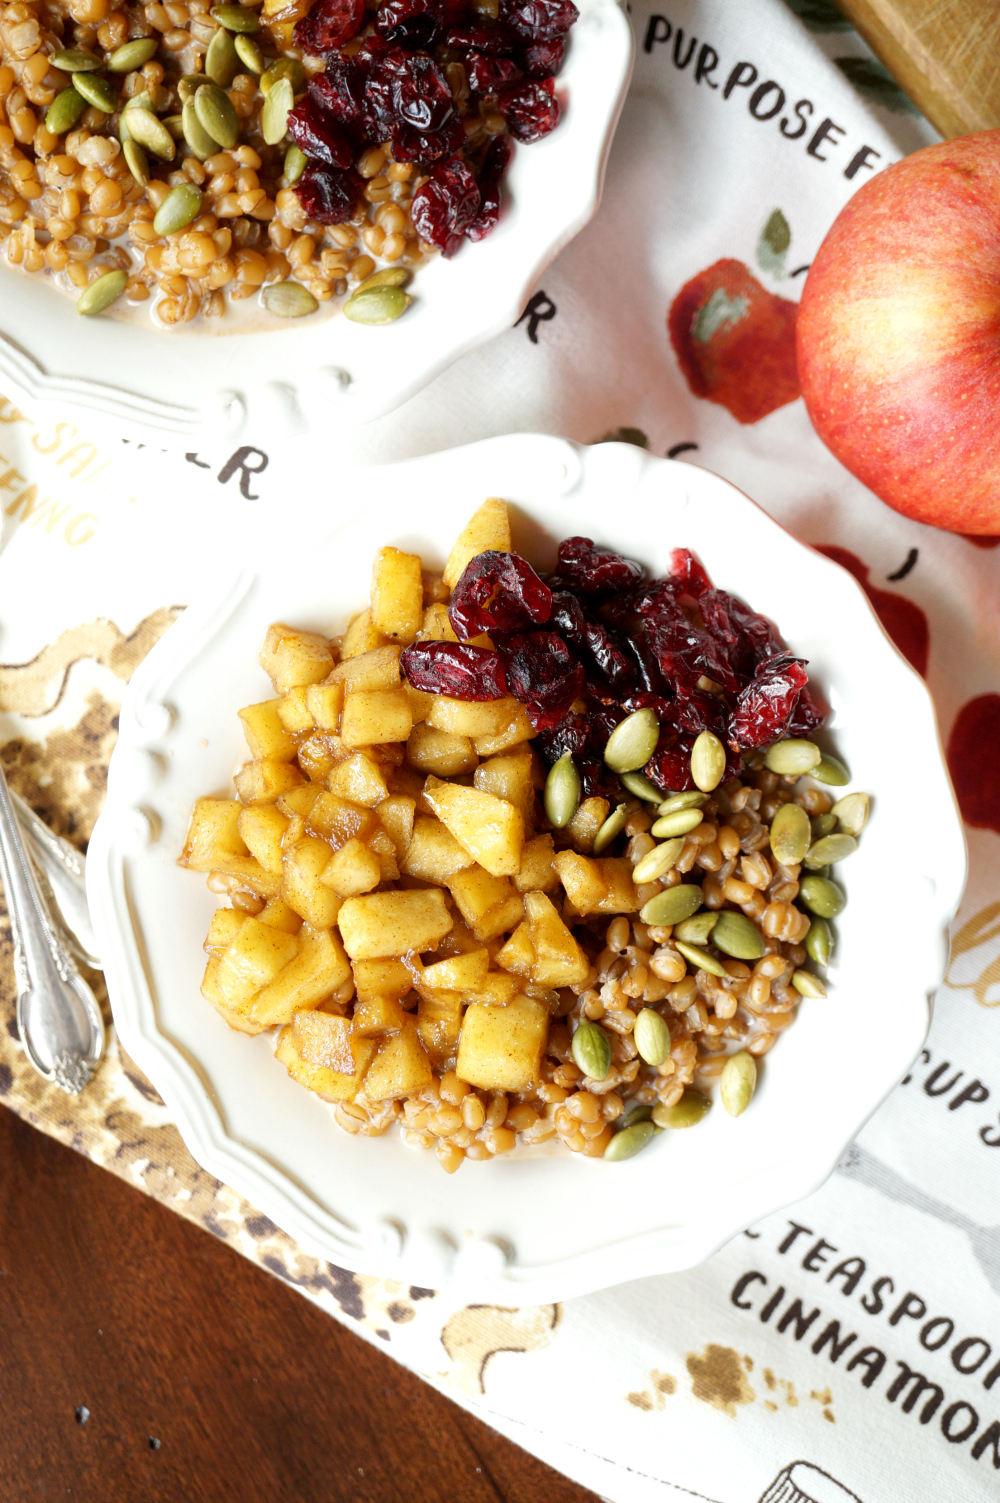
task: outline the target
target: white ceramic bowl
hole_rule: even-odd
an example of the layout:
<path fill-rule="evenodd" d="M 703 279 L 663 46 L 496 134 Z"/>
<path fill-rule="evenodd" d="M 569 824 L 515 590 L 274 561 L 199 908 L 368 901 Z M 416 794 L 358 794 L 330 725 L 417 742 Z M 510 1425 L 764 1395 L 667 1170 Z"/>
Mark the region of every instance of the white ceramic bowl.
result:
<path fill-rule="evenodd" d="M 0 260 L 0 385 L 9 397 L 75 404 L 135 428 L 191 439 L 208 433 L 222 440 L 250 432 L 258 443 L 333 423 L 355 423 L 383 415 L 413 395 L 456 359 L 513 325 L 545 268 L 597 211 L 609 148 L 631 74 L 633 41 L 627 17 L 615 0 L 578 0 L 580 14 L 556 89 L 566 105 L 561 124 L 549 137 L 517 149 L 505 185 L 506 210 L 494 232 L 477 246 L 468 242 L 450 262 L 434 257 L 414 278 L 415 301 L 404 318 L 385 328 L 362 327 L 334 314 L 251 333 L 223 334 L 234 314 L 165 332 L 125 317 L 80 318 L 73 301 L 40 276 L 27 276 Z"/>
<path fill-rule="evenodd" d="M 947 925 L 959 901 L 965 874 L 964 843 L 927 689 L 885 636 L 859 586 L 845 571 L 798 542 L 730 484 L 696 467 L 649 458 L 636 448 L 614 444 L 583 448 L 553 437 L 515 436 L 364 473 L 365 508 L 335 531 L 327 531 L 325 498 L 281 519 L 307 541 L 291 567 L 272 539 L 255 545 L 243 568 L 185 614 L 141 665 L 126 694 L 107 798 L 88 856 L 89 893 L 122 1043 L 160 1090 L 194 1156 L 314 1252 L 341 1266 L 438 1287 L 458 1279 L 473 1297 L 525 1303 L 567 1297 L 647 1274 L 692 1266 L 746 1225 L 816 1188 L 921 1048 L 929 1020 L 928 998 L 944 972 Z M 696 1131 L 662 1135 L 632 1161 L 606 1165 L 562 1152 L 467 1165 L 446 1177 L 432 1153 L 412 1152 L 397 1137 L 351 1138 L 336 1126 L 330 1108 L 292 1082 L 272 1056 L 271 1041 L 233 1033 L 198 995 L 204 962 L 201 944 L 216 901 L 201 878 L 176 866 L 193 800 L 199 795 L 231 793 L 230 774 L 245 755 L 236 710 L 271 693 L 256 658 L 263 632 L 275 618 L 333 633 L 365 603 L 375 548 L 391 542 L 440 566 L 458 529 L 488 494 L 505 495 L 516 507 L 515 544 L 540 566 L 552 566 L 556 539 L 583 532 L 663 573 L 675 545 L 693 548 L 717 583 L 773 618 L 833 707 L 826 739 L 875 799 L 859 853 L 841 871 L 847 894 L 829 1000 L 803 1002 L 798 1020 L 767 1059 L 752 1107 L 736 1121 L 717 1106 Z"/>

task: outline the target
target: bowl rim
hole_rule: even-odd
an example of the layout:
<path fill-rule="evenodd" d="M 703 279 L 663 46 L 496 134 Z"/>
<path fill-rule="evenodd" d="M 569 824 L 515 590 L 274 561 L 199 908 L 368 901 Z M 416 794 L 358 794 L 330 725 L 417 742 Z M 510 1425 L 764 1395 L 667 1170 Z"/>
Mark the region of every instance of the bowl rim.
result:
<path fill-rule="evenodd" d="M 220 1107 L 196 1064 L 157 1027 L 154 979 L 146 973 L 139 922 L 130 907 L 128 867 L 156 837 L 156 816 L 136 799 L 136 762 L 144 763 L 138 782 L 151 791 L 150 753 L 172 735 L 170 692 L 208 639 L 219 635 L 247 597 L 258 571 L 249 562 L 185 612 L 136 670 L 122 705 L 120 739 L 111 759 L 107 804 L 95 828 L 88 857 L 88 893 L 100 942 L 116 1026 L 125 1047 L 160 1092 L 195 1160 L 279 1224 L 306 1249 L 342 1268 L 465 1291 L 466 1297 L 537 1303 L 583 1294 L 648 1274 L 676 1271 L 700 1263 L 746 1226 L 816 1191 L 919 1053 L 930 1025 L 932 996 L 944 973 L 948 954 L 948 928 L 961 899 L 967 864 L 964 838 L 929 690 L 891 643 L 860 585 L 839 565 L 808 548 L 730 483 L 697 466 L 654 458 L 622 443 L 587 447 L 543 435 L 513 435 L 363 472 L 386 475 L 453 462 L 497 467 L 498 456 L 545 473 L 556 491 L 570 494 L 598 450 L 636 484 L 655 467 L 680 479 L 690 489 L 738 497 L 754 527 L 781 532 L 808 555 L 818 575 L 836 583 L 842 597 L 852 600 L 862 629 L 888 643 L 898 672 L 919 688 L 936 736 L 926 755 L 943 777 L 942 817 L 935 828 L 945 855 L 943 885 L 933 894 L 926 966 L 918 998 L 915 987 L 898 1025 L 899 1041 L 875 1099 L 865 1099 L 850 1130 L 817 1160 L 797 1150 L 749 1178 L 739 1193 L 694 1225 L 656 1226 L 588 1250 L 526 1265 L 513 1258 L 503 1236 L 460 1237 L 412 1232 L 391 1218 L 357 1231 L 334 1206 L 323 1206 L 284 1169 L 228 1133 Z M 316 552 L 362 522 L 357 510 L 335 527 L 321 529 Z"/>

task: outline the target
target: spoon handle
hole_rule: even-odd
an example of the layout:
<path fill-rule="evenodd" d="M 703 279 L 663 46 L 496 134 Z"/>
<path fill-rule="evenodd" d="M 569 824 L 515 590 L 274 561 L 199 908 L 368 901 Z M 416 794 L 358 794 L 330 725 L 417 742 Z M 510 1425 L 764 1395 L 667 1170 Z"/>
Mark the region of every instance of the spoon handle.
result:
<path fill-rule="evenodd" d="M 55 833 L 13 789 L 8 789 L 29 854 L 32 859 L 42 896 L 51 916 L 62 930 L 64 938 L 74 956 L 92 969 L 101 969 L 100 958 L 90 919 L 85 882 L 85 857 L 67 841 Z"/>

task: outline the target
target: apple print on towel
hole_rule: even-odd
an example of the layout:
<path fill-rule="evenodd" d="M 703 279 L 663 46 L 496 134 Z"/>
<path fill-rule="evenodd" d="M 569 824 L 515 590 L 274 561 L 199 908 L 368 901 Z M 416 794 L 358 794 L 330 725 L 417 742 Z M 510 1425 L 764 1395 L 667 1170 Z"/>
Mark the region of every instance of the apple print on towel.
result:
<path fill-rule="evenodd" d="M 871 583 L 869 567 L 852 552 L 835 545 L 818 545 L 815 550 L 848 570 L 861 584 L 886 632 L 899 650 L 922 677 L 926 677 L 929 649 L 929 629 L 926 615 L 920 607 L 906 597 L 896 593 L 883 590 Z"/>
<path fill-rule="evenodd" d="M 957 799 L 965 822 L 973 827 L 993 830 L 1000 835 L 1000 763 L 996 750 L 1000 734 L 1000 695 L 988 693 L 968 701 L 957 715 L 948 740 L 947 760 Z"/>

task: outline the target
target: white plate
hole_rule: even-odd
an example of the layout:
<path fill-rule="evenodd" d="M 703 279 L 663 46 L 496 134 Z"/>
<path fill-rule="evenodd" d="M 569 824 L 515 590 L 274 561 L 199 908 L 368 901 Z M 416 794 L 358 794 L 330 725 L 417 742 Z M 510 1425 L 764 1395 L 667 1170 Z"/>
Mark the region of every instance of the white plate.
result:
<path fill-rule="evenodd" d="M 419 270 L 412 289 L 416 299 L 404 318 L 385 328 L 362 327 L 335 314 L 257 333 L 225 335 L 222 330 L 235 314 L 169 331 L 111 316 L 85 320 L 76 314 L 74 302 L 40 276 L 28 276 L 0 260 L 0 382 L 7 396 L 75 404 L 134 427 L 192 439 L 208 433 L 222 440 L 248 433 L 262 443 L 316 426 L 361 422 L 385 414 L 413 395 L 455 360 L 514 324 L 546 266 L 592 217 L 599 202 L 607 156 L 632 69 L 633 41 L 628 19 L 614 0 L 578 0 L 580 14 L 556 89 L 566 108 L 558 129 L 539 142 L 517 147 L 505 185 L 506 209 L 495 231 L 480 244 L 467 243 L 450 262 L 437 257 Z"/>
<path fill-rule="evenodd" d="M 195 1158 L 314 1252 L 340 1266 L 440 1288 L 454 1278 L 474 1297 L 526 1303 L 572 1296 L 639 1276 L 691 1267 L 743 1227 L 814 1189 L 910 1063 L 926 1037 L 930 995 L 944 972 L 947 928 L 966 875 L 964 843 L 927 689 L 888 640 L 854 578 L 789 535 L 734 487 L 705 471 L 613 443 L 586 449 L 548 436 L 514 436 L 364 473 L 365 507 L 352 521 L 329 533 L 323 497 L 282 521 L 310 544 L 289 563 L 271 537 L 255 543 L 243 569 L 183 616 L 142 664 L 129 687 L 110 770 L 108 801 L 90 846 L 87 883 L 117 1025 L 125 1046 L 161 1092 Z M 176 866 L 193 800 L 201 794 L 231 795 L 231 771 L 246 757 L 236 710 L 271 693 L 256 654 L 267 625 L 277 619 L 332 633 L 366 603 L 372 556 L 383 543 L 416 550 L 438 567 L 474 506 L 488 494 L 504 495 L 518 508 L 514 543 L 540 566 L 551 566 L 556 539 L 582 532 L 664 573 L 673 546 L 693 548 L 717 583 L 774 619 L 833 708 L 827 738 L 875 800 L 860 852 L 841 870 L 847 894 L 829 1000 L 803 1002 L 798 1020 L 767 1058 L 754 1104 L 736 1121 L 717 1106 L 696 1131 L 662 1135 L 634 1160 L 612 1165 L 564 1154 L 469 1164 L 447 1177 L 432 1154 L 407 1150 L 395 1133 L 378 1140 L 347 1136 L 335 1125 L 331 1109 L 291 1081 L 272 1056 L 270 1040 L 233 1033 L 200 997 L 203 938 L 216 901 L 201 878 Z"/>

